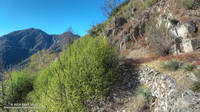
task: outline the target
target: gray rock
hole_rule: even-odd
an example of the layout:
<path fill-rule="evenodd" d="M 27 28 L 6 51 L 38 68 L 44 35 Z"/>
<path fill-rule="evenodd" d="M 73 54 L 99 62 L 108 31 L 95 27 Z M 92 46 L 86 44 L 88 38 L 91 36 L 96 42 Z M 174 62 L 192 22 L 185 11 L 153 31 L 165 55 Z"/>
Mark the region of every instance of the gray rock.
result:
<path fill-rule="evenodd" d="M 145 66 L 143 67 L 142 67 L 140 72 L 137 73 L 139 73 L 140 81 L 146 85 L 148 86 L 152 93 L 152 95 L 156 97 L 155 107 L 154 108 L 154 112 L 200 112 L 200 94 L 194 93 L 193 91 L 189 90 L 181 90 L 181 87 L 179 87 L 174 79 L 164 74 L 159 73 L 156 71 L 146 66 Z"/>

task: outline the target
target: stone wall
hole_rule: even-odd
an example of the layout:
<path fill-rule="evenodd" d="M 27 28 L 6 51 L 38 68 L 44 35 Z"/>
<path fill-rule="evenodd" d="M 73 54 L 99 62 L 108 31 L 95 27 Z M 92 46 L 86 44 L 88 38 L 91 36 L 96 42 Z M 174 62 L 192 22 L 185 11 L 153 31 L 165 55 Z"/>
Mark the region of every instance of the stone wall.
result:
<path fill-rule="evenodd" d="M 151 91 L 153 96 L 156 97 L 156 100 L 154 104 L 154 112 L 200 112 L 200 94 L 197 94 L 190 90 L 186 90 L 182 89 L 177 85 L 175 80 L 169 76 L 168 76 L 157 71 L 149 67 L 145 66 L 142 66 L 138 73 L 140 82 L 145 84 Z"/>

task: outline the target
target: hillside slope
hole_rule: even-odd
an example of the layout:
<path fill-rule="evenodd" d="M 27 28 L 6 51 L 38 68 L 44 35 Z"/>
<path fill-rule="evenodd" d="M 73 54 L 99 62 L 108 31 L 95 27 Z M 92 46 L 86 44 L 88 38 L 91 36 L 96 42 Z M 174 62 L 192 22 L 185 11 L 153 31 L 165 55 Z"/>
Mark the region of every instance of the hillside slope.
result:
<path fill-rule="evenodd" d="M 148 51 L 154 52 L 156 54 L 161 55 L 172 54 L 176 54 L 190 52 L 197 50 L 199 50 L 200 46 L 200 7 L 200 0 L 128 0 L 123 4 L 122 4 L 117 8 L 113 12 L 107 21 L 103 23 L 98 25 L 89 31 L 91 35 L 102 35 L 106 36 L 110 38 L 112 44 L 116 46 L 122 51 L 126 50 L 131 51 L 134 49 L 138 49 L 144 48 Z"/>
<path fill-rule="evenodd" d="M 90 35 L 97 36 L 103 36 L 108 37 L 112 45 L 117 47 L 121 55 L 125 57 L 125 65 L 122 64 L 122 73 L 124 80 L 109 97 L 111 100 L 99 103 L 97 103 L 97 107 L 93 107 L 94 111 L 101 109 L 111 112 L 111 111 L 144 112 L 199 112 L 200 108 L 199 101 L 200 103 L 200 82 L 200 59 L 199 55 L 200 47 L 200 0 L 127 0 L 112 12 L 108 20 L 101 24 L 97 25 L 90 30 Z M 136 83 L 140 84 L 132 86 Z"/>

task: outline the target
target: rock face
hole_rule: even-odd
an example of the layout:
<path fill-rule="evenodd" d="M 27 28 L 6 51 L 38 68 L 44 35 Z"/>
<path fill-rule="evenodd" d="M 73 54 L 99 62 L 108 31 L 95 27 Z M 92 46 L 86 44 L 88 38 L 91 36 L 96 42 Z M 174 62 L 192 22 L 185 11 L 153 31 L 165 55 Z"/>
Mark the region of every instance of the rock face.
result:
<path fill-rule="evenodd" d="M 176 84 L 175 80 L 168 76 L 164 74 L 158 72 L 153 69 L 152 69 L 147 66 L 143 66 L 139 72 L 138 73 L 140 81 L 149 87 L 153 96 L 156 97 L 155 103 L 153 104 L 154 110 L 154 112 L 200 112 L 200 94 L 194 93 L 193 91 L 189 90 L 182 89 Z"/>
<path fill-rule="evenodd" d="M 174 0 L 158 0 L 158 2 L 153 5 L 152 6 L 141 11 L 141 10 L 136 7 L 130 7 L 120 13 L 112 18 L 111 19 L 110 23 L 106 26 L 106 30 L 104 34 L 111 39 L 112 44 L 117 45 L 120 50 L 131 49 L 132 45 L 143 39 L 148 38 L 148 35 L 145 35 L 148 29 L 146 29 L 147 25 L 147 24 L 150 20 L 150 18 L 156 20 L 158 28 L 160 24 L 165 24 L 166 29 L 169 34 L 172 38 L 173 42 L 173 44 L 171 48 L 174 54 L 184 53 L 191 52 L 197 50 L 199 50 L 200 46 L 200 26 L 199 9 L 194 10 L 181 8 L 178 7 L 179 4 Z M 131 0 L 130 0 L 130 4 L 135 1 Z"/>
<path fill-rule="evenodd" d="M 198 32 L 197 22 L 194 22 L 193 20 L 185 22 L 180 21 L 176 20 L 177 23 L 175 24 L 171 24 L 173 23 L 169 20 L 165 21 L 166 23 L 164 24 L 167 24 L 167 28 L 168 28 L 170 34 L 175 41 L 174 48 L 174 53 L 177 54 L 182 53 L 186 53 L 194 51 L 199 49 L 200 45 L 199 44 L 200 40 L 198 38 L 200 37 L 195 38 L 192 34 L 194 34 Z M 162 20 L 161 20 L 162 22 L 164 21 Z"/>

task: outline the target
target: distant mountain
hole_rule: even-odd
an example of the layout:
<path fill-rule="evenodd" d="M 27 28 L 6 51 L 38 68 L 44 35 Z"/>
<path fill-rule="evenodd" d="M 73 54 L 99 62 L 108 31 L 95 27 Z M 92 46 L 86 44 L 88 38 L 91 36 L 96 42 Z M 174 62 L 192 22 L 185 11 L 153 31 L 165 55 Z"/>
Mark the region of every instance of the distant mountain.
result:
<path fill-rule="evenodd" d="M 73 42 L 74 40 L 79 38 L 79 36 L 74 34 L 70 32 L 66 32 L 60 35 L 50 35 L 41 30 L 32 28 L 28 29 L 13 32 L 8 34 L 1 37 L 0 38 L 0 60 L 4 62 L 3 63 L 4 67 L 12 66 L 18 64 L 23 61 L 27 59 L 32 55 L 35 53 L 36 53 L 41 50 L 50 50 L 55 52 L 59 52 L 60 51 L 68 44 Z"/>

